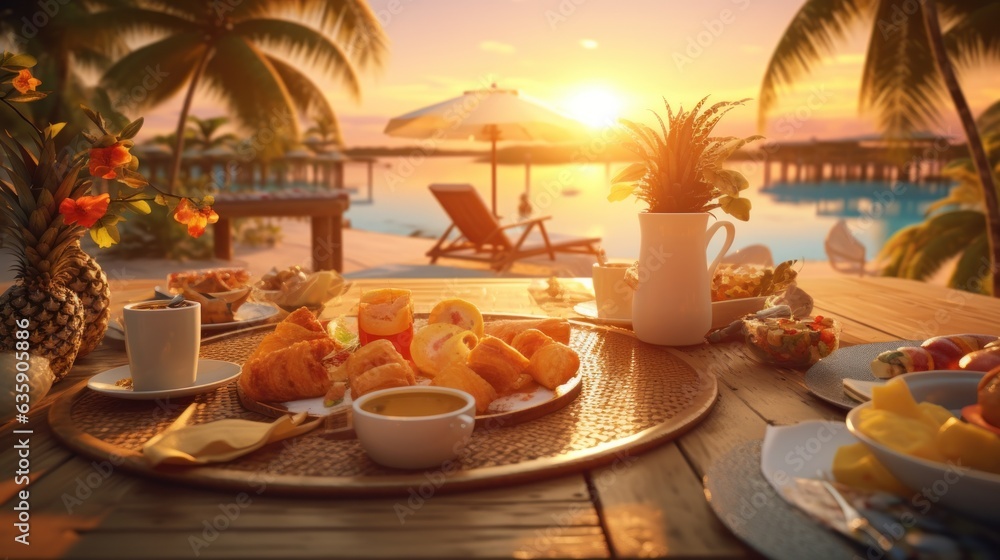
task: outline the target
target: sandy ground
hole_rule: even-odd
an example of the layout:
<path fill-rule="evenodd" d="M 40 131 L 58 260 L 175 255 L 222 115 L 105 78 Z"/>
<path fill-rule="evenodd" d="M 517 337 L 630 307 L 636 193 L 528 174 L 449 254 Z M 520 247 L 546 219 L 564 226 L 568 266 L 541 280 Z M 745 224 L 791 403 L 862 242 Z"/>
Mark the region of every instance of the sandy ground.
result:
<path fill-rule="evenodd" d="M 557 254 L 557 261 L 551 261 L 545 255 L 519 261 L 505 273 L 497 274 L 487 268 L 485 264 L 443 259 L 436 265 L 430 265 L 425 253 L 433 246 L 434 240 L 349 229 L 343 231 L 344 247 L 344 276 L 360 278 L 395 277 L 431 277 L 448 278 L 471 277 L 589 277 L 594 259 L 588 255 Z M 283 237 L 274 247 L 250 247 L 238 245 L 234 248 L 234 261 L 205 260 L 191 261 L 175 261 L 160 259 L 139 259 L 121 260 L 92 246 L 88 250 L 100 263 L 113 283 L 137 279 L 162 279 L 170 272 L 226 266 L 244 266 L 257 278 L 275 267 L 282 268 L 293 265 L 310 266 L 309 223 L 302 220 L 278 220 Z M 838 274 L 824 261 L 808 261 L 798 273 L 809 276 Z M 5 250 L 0 249 L 0 282 L 12 280 L 14 258 Z M 627 259 L 630 255 L 611 255 L 611 258 Z"/>

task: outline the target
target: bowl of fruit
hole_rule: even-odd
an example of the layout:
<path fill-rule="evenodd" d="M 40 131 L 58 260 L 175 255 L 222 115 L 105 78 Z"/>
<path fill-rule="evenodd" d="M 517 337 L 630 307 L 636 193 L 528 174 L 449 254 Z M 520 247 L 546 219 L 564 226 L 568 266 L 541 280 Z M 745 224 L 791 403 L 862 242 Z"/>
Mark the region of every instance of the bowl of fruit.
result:
<path fill-rule="evenodd" d="M 746 346 L 756 358 L 768 364 L 784 367 L 803 367 L 811 365 L 824 358 L 839 348 L 841 325 L 832 318 L 818 317 L 805 319 L 781 318 L 749 318 L 744 321 L 744 327 Z"/>
<path fill-rule="evenodd" d="M 992 407 L 998 404 L 981 390 L 983 372 L 940 370 L 905 374 L 873 389 L 872 401 L 857 406 L 848 413 L 846 422 L 848 430 L 863 443 L 880 463 L 900 482 L 927 500 L 983 520 L 1000 523 L 1000 510 L 994 506 L 1000 499 L 1000 436 L 974 423 L 962 421 L 956 413 L 977 402 Z"/>

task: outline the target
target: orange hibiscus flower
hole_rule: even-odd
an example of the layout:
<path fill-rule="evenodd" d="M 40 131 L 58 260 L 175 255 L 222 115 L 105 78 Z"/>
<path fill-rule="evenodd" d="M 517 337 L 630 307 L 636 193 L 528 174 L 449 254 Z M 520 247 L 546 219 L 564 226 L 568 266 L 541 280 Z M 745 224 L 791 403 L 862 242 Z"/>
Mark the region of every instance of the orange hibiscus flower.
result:
<path fill-rule="evenodd" d="M 193 237 L 197 238 L 201 236 L 208 224 L 213 224 L 217 222 L 219 218 L 218 214 L 209 206 L 199 208 L 194 205 L 190 199 L 184 198 L 175 209 L 173 214 L 176 221 L 180 223 L 188 225 L 188 233 Z"/>
<path fill-rule="evenodd" d="M 110 147 L 95 147 L 90 149 L 89 154 L 89 171 L 92 176 L 107 179 L 115 179 L 117 176 L 117 169 L 129 163 L 132 159 L 129 149 L 121 144 L 121 142 L 117 142 Z"/>
<path fill-rule="evenodd" d="M 94 196 L 85 195 L 77 199 L 66 198 L 60 203 L 59 210 L 60 214 L 63 215 L 65 223 L 70 225 L 77 224 L 83 227 L 90 228 L 101 218 L 106 214 L 110 201 L 110 196 L 107 192 Z"/>
<path fill-rule="evenodd" d="M 22 94 L 24 94 L 30 91 L 35 91 L 37 86 L 41 84 L 41 80 L 34 77 L 29 69 L 21 69 L 17 76 L 12 79 L 12 84 L 15 89 Z"/>

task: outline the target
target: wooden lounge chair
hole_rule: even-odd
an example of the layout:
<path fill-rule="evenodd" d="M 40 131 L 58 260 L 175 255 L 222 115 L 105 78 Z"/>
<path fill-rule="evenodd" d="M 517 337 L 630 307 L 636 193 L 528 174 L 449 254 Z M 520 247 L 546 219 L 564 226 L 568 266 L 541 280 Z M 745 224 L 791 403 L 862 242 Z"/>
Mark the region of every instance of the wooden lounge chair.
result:
<path fill-rule="evenodd" d="M 598 255 L 601 238 L 566 238 L 550 236 L 542 223 L 551 216 L 534 218 L 503 226 L 490 211 L 476 190 L 469 184 L 432 184 L 429 188 L 442 207 L 453 221 L 428 254 L 432 265 L 441 257 L 478 261 L 489 263 L 492 268 L 498 271 L 507 270 L 516 260 L 546 253 L 554 261 L 556 252 L 576 253 Z M 540 233 L 542 242 L 529 242 L 529 237 L 536 229 Z M 515 239 L 507 235 L 510 230 L 524 228 Z"/>

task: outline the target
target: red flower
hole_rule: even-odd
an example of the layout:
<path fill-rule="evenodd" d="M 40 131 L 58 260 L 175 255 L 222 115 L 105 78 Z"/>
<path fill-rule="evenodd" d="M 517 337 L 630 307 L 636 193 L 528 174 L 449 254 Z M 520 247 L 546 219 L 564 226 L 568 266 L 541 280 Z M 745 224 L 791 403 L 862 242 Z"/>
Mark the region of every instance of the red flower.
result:
<path fill-rule="evenodd" d="M 17 76 L 12 79 L 12 84 L 15 89 L 23 95 L 29 91 L 35 91 L 37 86 L 41 84 L 41 80 L 34 77 L 29 69 L 21 69 Z"/>
<path fill-rule="evenodd" d="M 117 169 L 127 164 L 131 161 L 132 157 L 127 147 L 123 146 L 120 142 L 118 142 L 108 147 L 95 147 L 90 149 L 89 171 L 92 176 L 107 179 L 115 179 L 117 176 Z"/>
<path fill-rule="evenodd" d="M 60 214 L 63 215 L 65 223 L 69 225 L 77 224 L 83 227 L 90 228 L 100 219 L 104 216 L 107 211 L 110 201 L 110 195 L 105 193 L 94 196 L 82 196 L 77 199 L 66 198 L 60 203 L 59 210 Z"/>
<path fill-rule="evenodd" d="M 196 238 L 202 235 L 207 225 L 216 223 L 219 218 L 218 214 L 209 206 L 205 206 L 200 208 L 196 207 L 190 199 L 184 198 L 175 209 L 173 214 L 176 221 L 187 225 L 189 235 Z"/>

